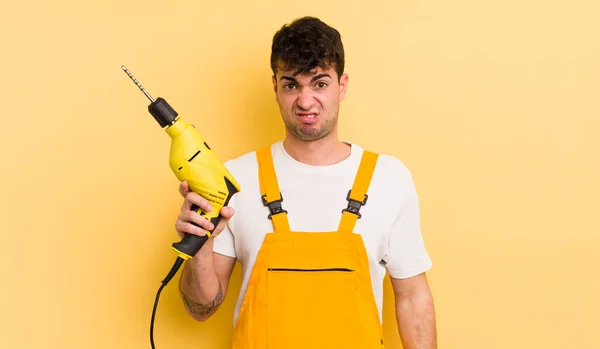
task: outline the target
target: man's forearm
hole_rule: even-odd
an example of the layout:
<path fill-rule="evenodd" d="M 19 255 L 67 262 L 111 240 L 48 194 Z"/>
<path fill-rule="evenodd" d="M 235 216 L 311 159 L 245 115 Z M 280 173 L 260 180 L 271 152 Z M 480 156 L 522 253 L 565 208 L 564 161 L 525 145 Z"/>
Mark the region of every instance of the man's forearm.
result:
<path fill-rule="evenodd" d="M 426 293 L 408 295 L 404 298 L 396 297 L 396 314 L 399 331 L 404 349 L 437 349 L 437 339 L 435 314 L 433 300 L 431 294 L 426 292 Z"/>
<path fill-rule="evenodd" d="M 224 298 L 224 291 L 215 271 L 212 260 L 203 258 L 201 262 L 194 258 L 187 261 L 184 266 L 180 280 L 179 289 L 184 304 L 189 314 L 199 321 L 203 321 L 209 318 L 218 309 Z"/>

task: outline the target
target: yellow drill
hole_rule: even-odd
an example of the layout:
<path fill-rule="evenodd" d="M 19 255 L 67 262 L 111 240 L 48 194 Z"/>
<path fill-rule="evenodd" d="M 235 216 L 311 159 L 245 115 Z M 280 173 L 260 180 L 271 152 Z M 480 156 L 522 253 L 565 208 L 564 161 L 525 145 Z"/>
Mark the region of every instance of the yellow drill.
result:
<path fill-rule="evenodd" d="M 169 161 L 171 169 L 180 181 L 187 181 L 190 190 L 200 195 L 209 201 L 212 207 L 211 212 L 205 212 L 196 205 L 192 205 L 191 209 L 212 222 L 216 228 L 221 218 L 220 209 L 227 205 L 234 194 L 240 191 L 240 185 L 219 159 L 193 124 L 184 121 L 172 107 L 161 97 L 154 99 L 123 65 L 122 70 L 127 74 L 152 103 L 148 107 L 148 111 L 171 138 Z M 184 261 L 194 256 L 209 238 L 213 231 L 207 231 L 203 237 L 187 233 L 181 241 L 173 243 L 172 246 L 178 256 L 173 266 L 163 281 L 157 293 L 152 315 L 150 336 L 152 347 L 154 349 L 153 332 L 153 323 L 159 296 L 162 289 L 177 272 Z"/>

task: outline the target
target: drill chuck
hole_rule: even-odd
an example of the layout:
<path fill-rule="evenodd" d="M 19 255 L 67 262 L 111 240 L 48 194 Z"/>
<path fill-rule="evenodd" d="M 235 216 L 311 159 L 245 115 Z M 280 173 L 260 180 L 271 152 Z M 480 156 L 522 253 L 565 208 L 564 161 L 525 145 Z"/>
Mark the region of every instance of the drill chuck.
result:
<path fill-rule="evenodd" d="M 148 110 L 150 113 L 159 124 L 163 128 L 170 125 L 174 122 L 178 115 L 178 113 L 170 106 L 166 100 L 161 97 L 159 97 L 148 106 Z"/>
<path fill-rule="evenodd" d="M 154 99 L 144 88 L 139 82 L 128 70 L 125 66 L 121 66 L 122 69 L 130 78 L 136 85 L 146 96 L 152 103 L 148 106 L 148 110 L 158 123 L 163 128 L 172 124 L 176 120 L 178 113 L 168 104 L 166 100 L 161 97 Z"/>

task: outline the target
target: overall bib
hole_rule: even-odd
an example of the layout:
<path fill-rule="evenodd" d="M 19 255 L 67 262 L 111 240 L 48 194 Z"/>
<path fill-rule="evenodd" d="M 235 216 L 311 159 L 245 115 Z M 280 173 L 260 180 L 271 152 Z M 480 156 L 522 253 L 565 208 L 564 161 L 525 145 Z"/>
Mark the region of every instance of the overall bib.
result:
<path fill-rule="evenodd" d="M 274 231 L 266 235 L 256 259 L 235 327 L 232 349 L 384 349 L 382 328 L 372 288 L 368 258 L 361 235 L 353 233 L 355 223 L 361 216 L 359 210 L 367 201 L 367 192 L 378 155 L 365 150 L 352 187 L 347 196 L 348 206 L 342 209 L 341 220 L 337 231 L 327 232 L 297 232 L 291 230 L 287 218 L 287 211 L 282 208 L 283 198 L 279 190 L 270 147 L 257 151 L 260 185 L 263 203 L 269 208 Z"/>

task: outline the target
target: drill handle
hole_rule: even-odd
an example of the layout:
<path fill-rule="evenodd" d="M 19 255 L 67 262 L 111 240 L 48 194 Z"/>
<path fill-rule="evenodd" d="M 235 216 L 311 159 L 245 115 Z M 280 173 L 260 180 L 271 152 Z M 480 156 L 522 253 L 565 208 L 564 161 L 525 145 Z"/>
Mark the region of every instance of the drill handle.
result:
<path fill-rule="evenodd" d="M 233 195 L 239 191 L 239 187 L 226 176 L 223 177 L 226 188 L 222 190 L 229 192 L 220 206 L 217 202 L 213 202 L 213 209 L 219 212 L 217 216 L 210 218 L 210 222 L 214 225 L 214 229 L 209 231 L 209 235 L 200 236 L 187 233 L 181 241 L 173 244 L 172 245 L 174 249 L 182 258 L 187 259 L 192 258 L 201 248 L 205 244 L 209 237 L 220 222 L 222 218 L 220 211 L 222 206 L 227 206 L 229 203 Z M 213 212 L 207 214 L 201 211 L 198 205 L 193 204 L 190 209 L 198 213 L 200 211 L 202 216 L 212 216 Z M 190 222 L 194 225 L 199 227 L 196 223 Z"/>
<path fill-rule="evenodd" d="M 184 254 L 186 259 L 194 256 L 202 247 L 209 239 L 209 235 L 200 236 L 192 234 L 186 233 L 184 237 L 181 241 L 172 244 L 173 248 L 180 254 Z M 211 222 L 214 226 L 213 230 L 209 230 L 210 234 L 214 231 L 219 223 L 222 217 L 219 212 L 219 215 L 210 219 Z M 192 211 L 198 211 L 199 207 L 194 204 L 190 207 Z M 200 228 L 196 223 L 192 222 L 190 223 Z"/>

